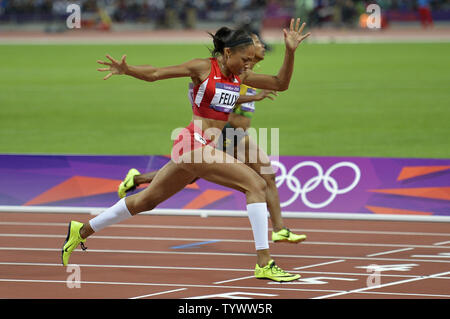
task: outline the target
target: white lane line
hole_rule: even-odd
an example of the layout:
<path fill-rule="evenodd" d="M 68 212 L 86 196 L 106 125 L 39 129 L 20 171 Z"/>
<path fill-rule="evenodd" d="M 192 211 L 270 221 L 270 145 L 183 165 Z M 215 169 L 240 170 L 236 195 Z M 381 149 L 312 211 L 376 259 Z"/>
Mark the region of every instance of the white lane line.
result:
<path fill-rule="evenodd" d="M 450 253 L 446 252 L 448 253 L 439 253 L 436 255 L 413 255 L 410 257 L 417 258 L 450 258 Z"/>
<path fill-rule="evenodd" d="M 346 260 L 336 260 L 334 261 L 327 262 L 316 264 L 315 264 L 307 266 L 303 266 L 294 268 L 296 270 L 311 268 L 315 267 L 320 266 L 331 264 L 337 263 L 345 261 Z"/>
<path fill-rule="evenodd" d="M 138 265 L 113 265 L 91 264 L 75 264 L 80 267 L 93 268 L 111 268 L 148 269 L 188 270 L 211 271 L 219 271 L 242 272 L 252 272 L 255 270 L 249 269 L 223 268 L 197 267 L 186 267 L 164 266 Z M 62 263 L 31 263 L 9 262 L 0 262 L 0 266 L 31 266 L 54 267 L 62 267 Z"/>
<path fill-rule="evenodd" d="M 195 300 L 203 299 L 220 298 L 225 299 L 223 298 L 232 299 L 251 299 L 253 298 L 243 297 L 246 296 L 251 296 L 254 298 L 260 297 L 258 298 L 261 299 L 261 297 L 275 297 L 279 295 L 275 294 L 267 294 L 251 292 L 252 293 L 244 292 L 230 292 L 232 293 L 227 293 L 215 294 L 198 296 L 183 298 L 184 299 L 197 299 Z"/>
<path fill-rule="evenodd" d="M 392 282 L 385 284 L 380 285 L 361 288 L 348 291 L 340 292 L 332 294 L 321 296 L 313 298 L 314 299 L 324 299 L 339 296 L 366 291 L 373 289 L 378 289 L 382 288 L 401 284 L 411 282 L 427 279 L 439 277 L 444 276 L 450 274 L 450 271 L 446 272 L 425 276 L 422 276 L 418 278 L 407 279 L 399 281 Z"/>
<path fill-rule="evenodd" d="M 350 292 L 347 291 L 337 290 L 312 289 L 294 288 L 283 288 L 261 287 L 239 286 L 229 286 L 195 285 L 189 284 L 149 283 L 118 282 L 108 282 L 86 281 L 80 281 L 80 284 L 115 285 L 144 286 L 178 287 L 199 288 L 219 288 L 229 289 L 264 290 L 288 291 L 307 292 L 333 292 L 337 294 L 341 293 L 345 294 Z M 0 278 L 0 282 L 21 283 L 46 283 L 67 284 L 67 280 L 43 280 L 21 279 L 4 279 Z M 374 293 L 378 294 L 395 295 L 411 295 L 407 293 L 369 292 L 363 292 L 359 292 L 360 293 L 365 293 L 369 294 Z M 421 296 L 440 297 L 447 297 L 450 295 L 436 295 L 420 294 Z"/>
<path fill-rule="evenodd" d="M 159 295 L 171 293 L 185 290 L 188 288 L 179 288 L 181 289 L 177 289 L 166 291 L 150 294 L 140 296 L 129 298 L 130 299 L 140 299 L 148 297 L 151 297 Z"/>
<path fill-rule="evenodd" d="M 293 231 L 297 231 L 307 233 L 307 232 L 328 233 L 358 234 L 400 235 L 404 235 L 409 236 L 413 235 L 418 236 L 439 236 L 450 237 L 450 233 L 438 233 L 416 232 L 406 232 L 384 231 L 356 230 L 343 230 L 321 229 L 293 228 L 289 228 Z M 210 226 L 194 226 L 172 225 L 156 225 L 128 224 L 116 224 L 109 227 L 124 228 L 133 228 L 166 229 L 186 229 L 209 230 L 222 230 L 245 231 L 251 230 L 251 227 L 232 227 Z M 67 229 L 68 222 L 63 223 L 25 222 L 6 222 L 2 221 L 0 225 L 8 225 L 31 226 L 47 226 L 66 227 Z"/>
<path fill-rule="evenodd" d="M 450 241 L 442 241 L 444 242 L 439 242 L 432 245 L 440 246 L 438 245 L 443 245 L 450 244 Z"/>
<path fill-rule="evenodd" d="M 302 242 L 302 245 L 319 245 L 342 246 L 350 246 L 373 247 L 399 247 L 401 248 L 397 251 L 416 249 L 414 248 L 422 248 L 433 249 L 437 248 L 444 249 L 449 249 L 449 247 L 447 246 L 431 245 L 423 245 L 401 244 L 396 244 L 378 243 L 380 244 L 372 243 L 353 243 L 331 242 Z"/>
<path fill-rule="evenodd" d="M 108 236 L 96 235 L 95 238 L 97 239 L 132 240 L 143 240 L 166 241 L 212 241 L 217 240 L 223 242 L 253 243 L 253 240 L 235 239 L 220 239 L 214 238 L 216 239 L 206 238 L 190 238 L 168 237 L 158 237 L 136 236 Z M 35 237 L 38 238 L 66 238 L 67 234 L 56 235 L 54 234 L 17 234 L 1 233 L 0 237 L 8 237 L 31 238 Z"/>
<path fill-rule="evenodd" d="M 253 243 L 253 240 L 221 238 L 194 238 L 160 237 L 136 236 L 109 236 L 95 235 L 94 239 L 132 240 L 142 240 L 165 241 L 188 241 L 192 242 L 201 241 L 217 241 L 235 243 Z M 383 243 L 379 244 L 375 243 L 356 243 L 334 242 L 322 242 L 304 241 L 301 245 L 320 245 L 343 246 L 379 247 L 403 247 L 408 246 L 408 248 L 419 248 L 442 249 L 448 249 L 448 247 L 444 247 L 437 245 L 422 245 L 400 244 L 391 244 Z M 0 237 L 34 238 L 66 238 L 67 234 L 34 234 L 2 233 Z"/>
<path fill-rule="evenodd" d="M 251 257 L 255 257 L 255 253 L 229 253 L 207 252 L 196 252 L 192 251 L 188 252 L 182 252 L 177 250 L 171 251 L 162 251 L 140 250 L 114 250 L 92 249 L 88 249 L 88 253 L 110 253 L 149 254 L 161 254 L 184 255 L 211 256 L 228 256 Z M 412 259 L 396 258 L 362 257 L 340 256 L 328 256 L 306 255 L 273 254 L 272 257 L 289 258 L 300 258 L 323 259 L 342 259 L 349 260 L 386 261 L 428 262 L 433 263 L 450 263 L 450 260 Z M 0 247 L 0 251 L 31 251 L 48 252 L 61 251 L 61 248 L 35 248 L 13 247 Z M 80 249 L 76 249 L 75 252 L 84 252 Z M 430 255 L 430 257 L 437 258 L 437 256 Z"/>
<path fill-rule="evenodd" d="M 114 265 L 92 264 L 76 264 L 80 267 L 93 268 L 105 268 L 144 269 L 158 269 L 181 270 L 215 271 L 245 272 L 254 272 L 254 269 L 225 268 L 205 267 L 184 267 L 168 266 L 160 265 L 156 266 L 148 265 Z M 38 266 L 47 267 L 62 267 L 61 263 L 39 263 L 17 262 L 0 262 L 0 266 L 30 266 L 34 267 Z M 360 276 L 367 277 L 367 272 L 359 273 L 337 272 L 309 271 L 304 271 L 304 270 L 300 272 L 298 271 L 290 271 L 295 273 L 310 274 L 335 275 L 345 275 Z M 422 276 L 416 275 L 384 274 L 383 273 L 383 277 L 415 278 L 421 277 Z M 450 277 L 440 277 L 440 279 L 450 279 Z"/>
<path fill-rule="evenodd" d="M 328 275 L 349 276 L 359 276 L 366 277 L 366 279 L 368 275 L 367 271 L 366 273 L 361 273 L 341 272 L 330 272 L 310 271 L 302 271 L 299 273 L 304 274 L 311 274 Z M 391 274 L 383 274 L 383 277 L 407 278 L 417 278 L 422 276 L 420 275 L 411 275 Z M 440 277 L 440 279 L 450 279 L 450 277 Z"/>
<path fill-rule="evenodd" d="M 207 285 L 184 284 L 164 283 L 156 283 L 122 282 L 114 282 L 92 281 L 79 281 L 80 284 L 112 285 L 140 286 L 158 286 L 167 287 L 202 288 L 212 288 L 217 289 L 218 287 L 226 289 L 234 289 L 257 290 L 266 290 L 289 291 L 297 291 L 320 292 L 344 292 L 341 290 L 310 289 L 298 288 L 284 288 L 278 287 L 274 288 L 270 287 L 237 286 L 229 286 Z M 0 278 L 0 282 L 28 283 L 61 283 L 65 285 L 67 284 L 67 280 L 46 280 L 26 279 L 4 278 Z"/>
<path fill-rule="evenodd" d="M 237 281 L 251 278 L 254 278 L 254 275 L 252 275 L 250 276 L 240 277 L 238 278 L 227 280 L 216 282 L 212 283 L 215 284 L 221 284 L 229 282 Z"/>
<path fill-rule="evenodd" d="M 367 257 L 371 257 L 383 255 L 390 254 L 398 252 L 406 251 L 414 249 L 414 248 L 409 247 L 411 248 L 406 248 L 394 250 L 387 251 L 378 253 L 372 254 L 367 255 Z"/>

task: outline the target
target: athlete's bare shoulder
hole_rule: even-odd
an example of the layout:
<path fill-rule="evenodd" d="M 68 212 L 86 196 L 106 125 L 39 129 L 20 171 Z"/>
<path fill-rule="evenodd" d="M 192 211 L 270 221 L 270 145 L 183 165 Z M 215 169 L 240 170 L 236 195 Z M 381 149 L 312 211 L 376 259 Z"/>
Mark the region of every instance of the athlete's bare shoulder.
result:
<path fill-rule="evenodd" d="M 211 63 L 209 58 L 197 58 L 189 61 L 185 63 L 187 66 L 191 71 L 192 76 L 191 77 L 195 85 L 201 82 L 207 78 L 211 71 Z"/>
<path fill-rule="evenodd" d="M 211 64 L 209 59 L 207 58 L 196 58 L 186 62 L 185 65 L 187 65 L 191 70 L 200 71 L 207 69 L 209 69 Z"/>

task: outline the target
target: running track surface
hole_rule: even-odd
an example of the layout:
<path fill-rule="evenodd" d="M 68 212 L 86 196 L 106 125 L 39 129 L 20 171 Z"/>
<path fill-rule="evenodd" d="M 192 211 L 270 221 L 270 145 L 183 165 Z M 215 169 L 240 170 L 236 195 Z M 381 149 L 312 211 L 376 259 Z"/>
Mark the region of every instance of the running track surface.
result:
<path fill-rule="evenodd" d="M 417 298 L 450 299 L 450 223 L 380 221 L 285 219 L 285 224 L 293 231 L 307 234 L 307 241 L 296 245 L 284 243 L 270 244 L 271 253 L 277 264 L 287 271 L 302 274 L 300 280 L 288 284 L 254 279 L 253 273 L 256 260 L 250 225 L 247 218 L 231 217 L 158 216 L 145 215 L 134 217 L 125 222 L 105 229 L 89 238 L 86 244 L 88 251 L 74 250 L 68 268 L 62 266 L 60 254 L 70 220 L 87 221 L 93 216 L 83 214 L 0 213 L 0 298 L 44 299 L 113 298 L 163 298 L 168 299 L 191 298 L 255 298 L 260 299 L 349 298 Z"/>

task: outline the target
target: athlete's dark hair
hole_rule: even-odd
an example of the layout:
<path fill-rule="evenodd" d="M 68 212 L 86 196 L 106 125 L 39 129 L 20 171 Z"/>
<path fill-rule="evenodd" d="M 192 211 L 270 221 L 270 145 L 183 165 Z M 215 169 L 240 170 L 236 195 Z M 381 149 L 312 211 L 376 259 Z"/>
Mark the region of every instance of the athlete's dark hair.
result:
<path fill-rule="evenodd" d="M 253 41 L 250 34 L 246 31 L 242 29 L 233 30 L 227 27 L 221 27 L 214 35 L 210 33 L 209 34 L 213 39 L 214 49 L 210 50 L 213 57 L 220 55 L 218 54 L 223 54 L 226 47 L 233 48 L 241 48 L 253 44 Z"/>

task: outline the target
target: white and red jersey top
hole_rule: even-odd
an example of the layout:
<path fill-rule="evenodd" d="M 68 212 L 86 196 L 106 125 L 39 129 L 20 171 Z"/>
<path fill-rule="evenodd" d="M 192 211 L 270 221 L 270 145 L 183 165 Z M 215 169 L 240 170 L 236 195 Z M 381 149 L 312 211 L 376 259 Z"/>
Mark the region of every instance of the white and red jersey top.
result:
<path fill-rule="evenodd" d="M 240 95 L 240 89 L 241 81 L 239 77 L 235 75 L 228 77 L 224 76 L 221 72 L 216 58 L 210 58 L 211 64 L 211 71 L 208 77 L 203 82 L 189 90 L 189 96 L 194 114 L 204 118 L 226 121 L 228 121 L 229 113 L 231 113 Z"/>

